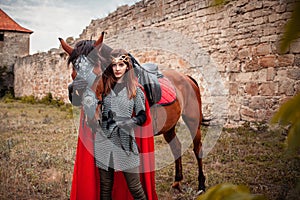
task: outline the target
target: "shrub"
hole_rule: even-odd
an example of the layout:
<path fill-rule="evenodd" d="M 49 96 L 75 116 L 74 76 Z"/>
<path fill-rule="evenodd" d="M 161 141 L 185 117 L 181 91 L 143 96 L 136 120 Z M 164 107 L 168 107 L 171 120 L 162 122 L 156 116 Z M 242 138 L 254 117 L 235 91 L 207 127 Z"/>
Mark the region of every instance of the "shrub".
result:
<path fill-rule="evenodd" d="M 32 95 L 28 96 L 25 96 L 20 98 L 21 102 L 24 103 L 36 104 L 37 103 L 37 99 Z"/>
<path fill-rule="evenodd" d="M 48 105 L 52 104 L 53 100 L 52 92 L 51 94 L 50 91 L 47 95 L 42 98 L 39 102 L 40 103 Z"/>

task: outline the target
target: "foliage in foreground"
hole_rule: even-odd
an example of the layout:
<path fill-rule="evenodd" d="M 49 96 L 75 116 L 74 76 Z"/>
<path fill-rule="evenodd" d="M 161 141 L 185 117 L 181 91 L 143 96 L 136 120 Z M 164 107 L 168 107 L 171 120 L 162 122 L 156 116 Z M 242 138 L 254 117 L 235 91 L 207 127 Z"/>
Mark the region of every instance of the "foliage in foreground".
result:
<path fill-rule="evenodd" d="M 262 197 L 264 196 L 251 194 L 249 190 L 246 186 L 240 185 L 236 185 L 229 183 L 222 183 L 224 184 L 219 184 L 211 188 L 204 194 L 199 197 L 198 200 L 262 200 L 266 198 Z"/>
<path fill-rule="evenodd" d="M 299 149 L 300 145 L 300 93 L 293 98 L 281 106 L 279 110 L 273 117 L 271 121 L 272 124 L 278 123 L 283 126 L 290 126 L 288 135 L 287 139 L 288 151 L 291 152 L 295 152 Z M 251 195 L 247 187 L 243 186 L 235 185 L 228 183 L 224 183 L 215 186 L 209 189 L 204 195 L 199 197 L 198 200 L 216 200 L 220 199 L 225 200 L 252 200 L 265 199 L 261 196 Z M 290 19 L 287 23 L 285 27 L 285 31 L 282 37 L 280 45 L 280 52 L 284 52 L 293 41 L 299 37 L 300 29 L 300 21 L 298 20 L 300 16 L 300 2 L 296 2 L 294 5 L 294 10 Z M 228 2 L 227 0 L 214 0 L 212 5 L 217 5 L 224 4 Z M 300 187 L 298 182 L 298 184 L 298 190 Z"/>
<path fill-rule="evenodd" d="M 291 99 L 282 105 L 279 110 L 273 117 L 271 121 L 272 124 L 278 123 L 282 126 L 289 127 L 289 130 L 287 139 L 288 151 L 290 152 L 294 152 L 298 150 L 300 146 L 300 92 L 299 94 L 295 96 Z"/>

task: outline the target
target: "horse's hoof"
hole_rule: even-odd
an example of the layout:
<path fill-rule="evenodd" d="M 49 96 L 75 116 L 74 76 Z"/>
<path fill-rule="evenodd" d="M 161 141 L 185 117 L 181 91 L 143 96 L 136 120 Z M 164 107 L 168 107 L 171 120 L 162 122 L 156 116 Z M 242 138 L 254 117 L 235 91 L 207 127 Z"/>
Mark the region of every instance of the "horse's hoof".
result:
<path fill-rule="evenodd" d="M 180 187 L 180 182 L 179 181 L 175 181 L 172 185 L 172 188 L 178 190 L 180 192 L 182 192 L 181 185 Z"/>
<path fill-rule="evenodd" d="M 203 194 L 204 192 L 204 190 L 198 190 L 198 192 L 196 194 L 197 196 Z"/>

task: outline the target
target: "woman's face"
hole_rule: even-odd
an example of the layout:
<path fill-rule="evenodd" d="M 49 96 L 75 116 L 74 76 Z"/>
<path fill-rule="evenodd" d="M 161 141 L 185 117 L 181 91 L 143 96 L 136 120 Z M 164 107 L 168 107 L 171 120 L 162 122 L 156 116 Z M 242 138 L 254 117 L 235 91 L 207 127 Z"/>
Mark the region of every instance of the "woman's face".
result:
<path fill-rule="evenodd" d="M 124 62 L 120 61 L 121 62 L 118 62 L 112 65 L 113 72 L 115 77 L 118 79 L 122 78 L 126 71 L 127 67 L 127 66 Z"/>

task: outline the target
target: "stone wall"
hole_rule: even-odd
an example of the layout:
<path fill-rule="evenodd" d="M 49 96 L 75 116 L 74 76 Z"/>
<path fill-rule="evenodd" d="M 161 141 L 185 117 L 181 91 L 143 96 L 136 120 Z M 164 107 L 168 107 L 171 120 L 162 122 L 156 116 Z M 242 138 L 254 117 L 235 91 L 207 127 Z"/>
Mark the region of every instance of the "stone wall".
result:
<path fill-rule="evenodd" d="M 90 24 L 82 33 L 78 39 L 96 39 L 102 31 L 107 31 L 105 43 L 115 48 L 124 48 L 134 54 L 140 62 L 157 62 L 162 70 L 178 70 L 195 77 L 201 87 L 202 97 L 204 104 L 203 110 L 206 115 L 218 116 L 226 121 L 227 125 L 238 125 L 247 121 L 267 121 L 282 102 L 291 97 L 300 91 L 300 40 L 295 41 L 284 54 L 279 54 L 277 48 L 284 26 L 292 13 L 293 1 L 263 1 L 257 0 L 253 1 L 241 0 L 231 1 L 223 7 L 212 7 L 208 4 L 212 1 L 182 0 L 143 0 L 132 6 L 123 6 L 103 19 L 92 20 Z M 38 88 L 36 95 L 42 96 L 51 89 L 54 96 L 68 93 L 53 88 L 64 88 L 69 80 L 69 74 L 62 74 L 69 71 L 59 71 L 61 76 L 65 76 L 64 85 L 39 88 L 38 83 L 44 85 L 49 82 L 49 75 L 57 80 L 55 69 L 62 69 L 62 65 L 66 65 L 65 58 L 60 50 L 56 53 L 49 53 L 19 60 L 14 74 L 21 79 L 27 75 L 27 81 L 33 83 L 17 85 L 15 81 L 15 89 L 19 95 L 26 95 Z M 31 70 L 24 70 L 32 63 L 40 70 L 43 76 L 34 76 L 27 74 Z M 48 66 L 53 63 L 60 66 Z M 19 90 L 20 86 L 24 87 L 23 90 Z M 53 71 L 48 70 L 53 67 Z"/>
<path fill-rule="evenodd" d="M 25 33 L 13 32 L 6 31 L 1 33 L 5 34 L 4 35 L 4 41 L 0 41 L 0 66 L 4 66 L 9 67 L 14 64 L 17 58 L 16 57 L 29 55 L 29 49 L 30 35 L 29 33 Z"/>
<path fill-rule="evenodd" d="M 15 78 L 14 83 L 14 91 L 16 97 L 33 95 L 37 98 L 40 99 L 47 95 L 48 93 L 52 94 L 54 98 L 63 100 L 68 103 L 68 92 L 67 88 L 71 80 L 70 73 L 71 75 L 71 67 L 67 67 L 67 56 L 65 53 L 56 51 L 50 51 L 46 53 L 38 53 L 31 56 L 20 58 L 16 61 L 14 69 Z"/>
<path fill-rule="evenodd" d="M 0 31 L 1 34 L 3 34 L 3 41 L 0 41 L 0 97 L 3 97 L 6 93 L 10 93 L 13 92 L 14 83 L 14 79 L 13 66 L 18 56 L 24 56 L 29 54 L 29 48 L 30 34 L 28 33 L 11 32 L 7 31 Z"/>

